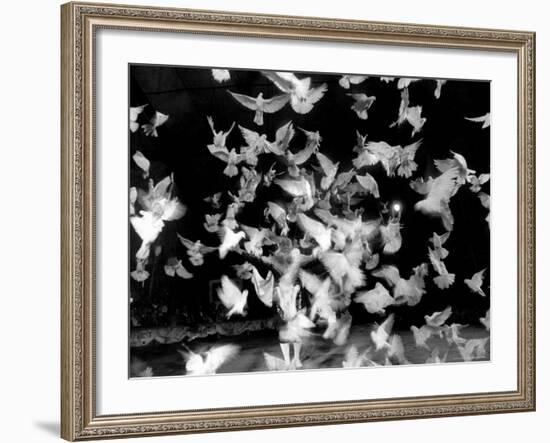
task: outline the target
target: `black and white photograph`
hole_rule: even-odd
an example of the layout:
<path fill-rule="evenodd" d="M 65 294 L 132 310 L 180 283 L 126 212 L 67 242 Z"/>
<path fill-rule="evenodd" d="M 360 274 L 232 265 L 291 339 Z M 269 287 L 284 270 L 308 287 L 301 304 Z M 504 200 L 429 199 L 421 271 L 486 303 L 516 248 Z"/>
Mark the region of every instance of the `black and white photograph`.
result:
<path fill-rule="evenodd" d="M 473 79 L 418 78 L 364 73 L 334 73 L 249 70 L 236 68 L 130 64 L 129 68 L 129 183 L 128 242 L 129 318 L 129 343 L 129 374 L 131 378 L 281 371 L 366 369 L 389 365 L 464 364 L 490 360 L 491 275 L 490 258 L 490 149 L 491 81 Z"/>

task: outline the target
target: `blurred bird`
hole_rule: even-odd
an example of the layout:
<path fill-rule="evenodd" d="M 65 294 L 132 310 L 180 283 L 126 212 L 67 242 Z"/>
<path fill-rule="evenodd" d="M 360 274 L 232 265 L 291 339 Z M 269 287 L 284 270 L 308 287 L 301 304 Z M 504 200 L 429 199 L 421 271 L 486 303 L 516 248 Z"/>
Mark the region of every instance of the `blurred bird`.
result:
<path fill-rule="evenodd" d="M 140 215 L 130 217 L 130 222 L 136 232 L 142 240 L 142 243 L 135 256 L 140 260 L 144 260 L 149 256 L 150 250 L 150 246 L 156 239 L 164 227 L 164 221 L 160 218 L 156 217 L 151 211 L 140 211 Z"/>
<path fill-rule="evenodd" d="M 482 269 L 482 270 L 474 274 L 470 279 L 466 278 L 464 282 L 473 293 L 478 294 L 484 297 L 487 296 L 481 287 L 483 283 L 484 275 L 486 269 Z"/>
<path fill-rule="evenodd" d="M 342 88 L 347 89 L 349 89 L 351 84 L 355 85 L 359 84 L 363 82 L 367 79 L 368 79 L 368 76 L 364 75 L 342 75 L 340 79 L 339 80 L 339 84 Z"/>
<path fill-rule="evenodd" d="M 141 125 L 142 129 L 146 136 L 158 137 L 157 129 L 165 123 L 169 119 L 169 115 L 164 114 L 158 111 L 157 110 L 148 123 Z"/>
<path fill-rule="evenodd" d="M 329 188 L 333 182 L 336 176 L 338 169 L 339 163 L 335 163 L 331 161 L 328 157 L 321 153 L 317 151 L 316 155 L 324 175 L 321 180 L 321 187 L 324 191 Z"/>
<path fill-rule="evenodd" d="M 299 277 L 303 287 L 312 295 L 309 319 L 314 320 L 316 316 L 329 321 L 333 321 L 336 319 L 334 305 L 334 298 L 331 289 L 331 279 L 329 278 L 321 279 L 315 275 L 303 270 L 300 270 Z"/>
<path fill-rule="evenodd" d="M 136 164 L 142 171 L 142 175 L 144 179 L 149 178 L 150 162 L 139 150 L 134 153 L 133 157 L 132 158 Z"/>
<path fill-rule="evenodd" d="M 137 200 L 138 194 L 137 188 L 135 187 L 131 187 L 129 191 L 129 212 L 130 216 L 135 215 L 135 204 Z"/>
<path fill-rule="evenodd" d="M 260 126 L 264 124 L 264 113 L 275 113 L 284 107 L 288 102 L 290 98 L 290 94 L 285 94 L 277 95 L 269 99 L 264 99 L 262 91 L 255 98 L 245 95 L 228 91 L 235 100 L 245 107 L 255 112 L 254 123 Z"/>
<path fill-rule="evenodd" d="M 387 224 L 388 225 L 380 225 L 380 232 L 383 245 L 383 252 L 386 254 L 393 254 L 397 252 L 401 247 L 402 243 L 402 235 L 401 237 L 399 218 L 391 217 Z"/>
<path fill-rule="evenodd" d="M 450 325 L 444 325 L 441 330 L 443 334 L 449 345 L 452 344 L 461 345 L 465 343 L 467 340 L 459 336 L 459 332 L 463 329 L 469 325 L 465 325 L 454 323 Z"/>
<path fill-rule="evenodd" d="M 449 251 L 443 247 L 446 242 L 450 236 L 450 232 L 446 232 L 446 233 L 440 236 L 435 232 L 433 232 L 432 236 L 429 240 L 433 247 L 433 253 L 435 257 L 439 260 L 443 260 L 448 257 Z"/>
<path fill-rule="evenodd" d="M 465 117 L 466 120 L 478 123 L 482 123 L 482 127 L 480 128 L 484 129 L 490 126 L 491 119 L 490 114 L 491 113 L 485 113 L 487 114 L 477 117 Z"/>
<path fill-rule="evenodd" d="M 418 166 L 416 162 L 414 161 L 416 153 L 418 149 L 422 143 L 422 139 L 413 143 L 402 148 L 399 145 L 399 158 L 397 171 L 397 175 L 401 177 L 408 178 L 412 177 L 412 173 L 416 171 Z"/>
<path fill-rule="evenodd" d="M 220 222 L 222 214 L 205 214 L 205 221 L 203 225 L 206 231 L 213 233 L 218 232 L 220 229 Z"/>
<path fill-rule="evenodd" d="M 227 145 L 226 147 L 227 138 L 232 131 L 235 125 L 235 122 L 233 122 L 228 131 L 216 131 L 215 128 L 213 119 L 211 116 L 207 116 L 207 120 L 213 135 L 213 140 L 212 144 L 207 145 L 208 148 L 213 155 L 215 151 L 223 150 L 227 151 Z"/>
<path fill-rule="evenodd" d="M 221 200 L 222 192 L 219 192 L 214 194 L 203 199 L 203 201 L 204 201 L 211 204 L 214 209 L 220 209 L 221 207 Z"/>
<path fill-rule="evenodd" d="M 380 283 L 378 281 L 373 289 L 366 291 L 359 292 L 355 295 L 354 302 L 363 304 L 368 313 L 374 314 L 385 315 L 385 309 L 389 306 L 395 305 L 395 301 L 386 288 Z"/>
<path fill-rule="evenodd" d="M 408 88 L 409 85 L 414 82 L 420 81 L 420 79 L 418 78 L 401 78 L 398 80 L 397 87 L 400 90 Z"/>
<path fill-rule="evenodd" d="M 467 180 L 470 185 L 469 190 L 475 193 L 478 193 L 481 189 L 482 185 L 488 182 L 490 178 L 490 174 L 486 173 L 487 174 L 481 174 L 477 176 L 473 174 L 468 176 Z"/>
<path fill-rule="evenodd" d="M 460 354 L 465 362 L 469 362 L 473 360 L 484 359 L 486 356 L 486 346 L 489 340 L 489 337 L 481 339 L 471 339 L 467 341 L 464 345 L 457 345 Z"/>
<path fill-rule="evenodd" d="M 266 219 L 269 215 L 274 220 L 281 230 L 281 235 L 284 236 L 288 234 L 289 228 L 287 221 L 287 215 L 286 211 L 283 207 L 276 203 L 272 202 L 267 202 L 267 206 L 264 212 Z"/>
<path fill-rule="evenodd" d="M 433 332 L 434 331 L 440 334 L 441 328 L 444 324 L 450 317 L 452 313 L 452 308 L 449 306 L 440 312 L 435 312 L 430 315 L 424 315 L 425 322 L 427 327 L 432 328 Z"/>
<path fill-rule="evenodd" d="M 222 260 L 226 256 L 229 251 L 233 249 L 239 244 L 241 240 L 245 238 L 246 236 L 245 232 L 241 231 L 235 232 L 226 226 L 225 226 L 221 233 L 222 244 L 219 247 L 219 256 Z"/>
<path fill-rule="evenodd" d="M 290 95 L 290 99 L 291 105 L 294 111 L 300 114 L 304 114 L 308 113 L 313 109 L 313 105 L 319 101 L 324 95 L 327 89 L 326 82 L 315 88 L 311 88 L 311 78 L 298 79 L 293 73 L 285 72 L 272 72 L 266 71 L 262 74 L 271 81 L 282 91 Z"/>
<path fill-rule="evenodd" d="M 368 120 L 368 111 L 376 100 L 376 96 L 368 96 L 363 93 L 356 93 L 352 94 L 346 94 L 350 97 L 353 98 L 354 102 L 351 106 L 351 108 L 357 115 L 360 119 L 364 120 Z"/>
<path fill-rule="evenodd" d="M 367 172 L 362 175 L 356 175 L 355 177 L 357 181 L 367 192 L 371 194 L 376 198 L 380 198 L 379 190 L 378 185 L 376 181 L 373 176 Z"/>
<path fill-rule="evenodd" d="M 256 267 L 252 266 L 252 281 L 257 295 L 261 302 L 268 307 L 272 307 L 273 303 L 274 287 L 275 281 L 273 273 L 270 270 L 267 275 L 264 279 L 259 272 Z"/>
<path fill-rule="evenodd" d="M 214 346 L 207 351 L 206 352 L 196 353 L 187 348 L 187 351 L 177 350 L 185 360 L 186 375 L 208 375 L 215 374 L 222 365 L 233 358 L 238 354 L 240 347 L 232 344 L 225 344 L 227 345 Z"/>
<path fill-rule="evenodd" d="M 386 348 L 390 348 L 390 344 L 388 340 L 390 336 L 394 321 L 394 315 L 392 312 L 386 319 L 382 324 L 375 327 L 370 333 L 370 337 L 377 351 Z"/>
<path fill-rule="evenodd" d="M 430 177 L 429 181 L 417 180 L 410 183 L 411 187 L 417 192 L 425 196 L 425 198 L 415 204 L 414 209 L 426 215 L 440 218 L 446 230 L 451 232 L 454 222 L 454 218 L 449 206 L 450 200 L 456 189 L 459 172 L 457 168 L 450 168 L 436 178 Z"/>
<path fill-rule="evenodd" d="M 441 91 L 442 87 L 447 81 L 448 80 L 436 79 L 436 87 L 434 91 L 434 97 L 437 99 L 439 99 L 441 95 Z"/>
<path fill-rule="evenodd" d="M 397 120 L 390 125 L 389 127 L 400 126 L 407 121 L 413 128 L 411 136 L 412 137 L 421 130 L 425 123 L 427 119 L 422 117 L 421 116 L 422 110 L 422 106 L 409 107 L 409 93 L 406 87 L 402 91 L 401 96 L 401 100 Z"/>
<path fill-rule="evenodd" d="M 405 350 L 402 339 L 398 334 L 392 334 L 389 341 L 389 348 L 387 354 L 387 359 L 393 364 L 397 364 L 401 365 L 410 364 L 410 362 L 406 359 L 405 354 Z"/>
<path fill-rule="evenodd" d="M 298 224 L 302 231 L 307 234 L 317 242 L 321 251 L 326 251 L 330 249 L 331 245 L 331 229 L 326 227 L 323 223 L 317 221 L 309 217 L 302 213 L 298 213 L 297 218 Z"/>
<path fill-rule="evenodd" d="M 247 303 L 248 290 L 241 291 L 231 279 L 224 274 L 221 279 L 221 288 L 218 288 L 217 293 L 219 298 L 228 311 L 225 318 L 230 318 L 232 315 L 237 314 L 242 316 L 246 316 L 245 308 Z"/>
<path fill-rule="evenodd" d="M 343 346 L 347 342 L 351 327 L 352 323 L 352 316 L 347 312 L 338 318 L 330 318 L 326 329 L 322 337 L 327 340 L 332 340 L 336 346 Z"/>
<path fill-rule="evenodd" d="M 213 69 L 211 70 L 213 78 L 216 82 L 221 83 L 225 82 L 230 80 L 231 76 L 230 75 L 230 71 L 226 69 Z"/>
<path fill-rule="evenodd" d="M 171 277 L 177 276 L 183 279 L 189 279 L 193 277 L 193 274 L 191 273 L 183 266 L 181 261 L 174 257 L 170 257 L 166 262 L 164 268 L 165 274 Z"/>
<path fill-rule="evenodd" d="M 483 192 L 478 192 L 478 197 L 483 207 L 487 209 L 490 209 L 490 196 L 487 194 Z M 486 218 L 487 223 L 490 223 L 490 214 L 489 212 Z"/>
<path fill-rule="evenodd" d="M 409 328 L 412 331 L 415 342 L 416 347 L 424 348 L 429 350 L 429 347 L 426 342 L 432 335 L 433 331 L 430 327 L 424 325 L 419 328 L 413 325 Z"/>
<path fill-rule="evenodd" d="M 135 107 L 130 107 L 129 114 L 129 123 L 130 131 L 134 133 L 139 129 L 139 123 L 137 123 L 138 118 L 139 116 L 143 111 L 147 105 L 147 104 Z"/>
<path fill-rule="evenodd" d="M 433 268 L 437 272 L 438 276 L 434 277 L 433 281 L 437 285 L 439 289 L 446 289 L 450 287 L 454 283 L 455 279 L 455 274 L 449 273 L 443 261 L 439 258 L 435 251 L 430 248 L 428 255 Z"/>
<path fill-rule="evenodd" d="M 479 320 L 482 325 L 484 326 L 487 331 L 490 331 L 490 310 L 487 310 L 485 316 L 480 318 Z"/>
<path fill-rule="evenodd" d="M 463 155 L 450 151 L 453 157 L 449 159 L 437 160 L 433 160 L 436 167 L 441 173 L 445 173 L 451 169 L 457 169 L 458 173 L 457 181 L 457 185 L 462 185 L 466 183 L 475 171 L 468 168 L 466 160 Z M 453 194 L 458 190 L 459 186 L 457 186 L 454 191 Z"/>

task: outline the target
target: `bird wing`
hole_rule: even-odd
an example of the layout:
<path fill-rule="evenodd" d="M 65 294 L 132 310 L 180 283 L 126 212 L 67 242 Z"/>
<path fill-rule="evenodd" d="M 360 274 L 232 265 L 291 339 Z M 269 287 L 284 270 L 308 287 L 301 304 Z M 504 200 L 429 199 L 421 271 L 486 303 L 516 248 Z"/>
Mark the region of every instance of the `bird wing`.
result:
<path fill-rule="evenodd" d="M 331 161 L 328 157 L 323 154 L 317 151 L 316 155 L 320 165 L 325 175 L 328 177 L 335 175 L 335 174 L 337 170 L 337 164 Z"/>
<path fill-rule="evenodd" d="M 489 114 L 487 114 L 477 117 L 463 117 L 467 120 L 474 122 L 485 122 L 487 119 Z"/>
<path fill-rule="evenodd" d="M 310 104 L 314 104 L 320 100 L 324 95 L 328 88 L 327 84 L 323 82 L 323 84 L 317 87 L 310 90 L 308 94 L 308 100 Z"/>
<path fill-rule="evenodd" d="M 372 272 L 372 276 L 385 280 L 388 284 L 392 286 L 396 285 L 400 278 L 400 274 L 398 268 L 392 265 L 385 265 Z"/>
<path fill-rule="evenodd" d="M 218 158 L 219 159 L 227 163 L 229 159 L 229 153 L 227 149 L 228 148 L 219 148 L 212 144 L 211 144 L 207 146 L 207 147 L 211 154 Z"/>
<path fill-rule="evenodd" d="M 249 109 L 254 111 L 258 108 L 256 98 L 241 94 L 230 91 L 228 91 L 231 96 L 242 105 Z"/>
<path fill-rule="evenodd" d="M 243 296 L 243 295 L 235 283 L 228 277 L 224 275 L 221 280 L 222 285 L 217 292 L 220 299 L 224 305 L 227 309 L 231 309 Z"/>
<path fill-rule="evenodd" d="M 294 136 L 295 135 L 295 131 L 291 120 L 289 122 L 278 128 L 276 132 L 276 143 L 280 144 L 282 150 L 287 149 L 288 145 Z"/>
<path fill-rule="evenodd" d="M 303 287 L 309 292 L 313 295 L 318 291 L 321 286 L 322 282 L 320 278 L 315 275 L 304 270 L 300 270 L 299 277 Z"/>
<path fill-rule="evenodd" d="M 187 249 L 191 249 L 195 247 L 195 242 L 188 239 L 184 237 L 179 234 L 177 234 L 177 236 L 180 241 Z"/>
<path fill-rule="evenodd" d="M 134 122 L 137 121 L 138 116 L 142 113 L 147 104 L 143 105 L 135 107 L 130 107 L 130 120 Z"/>
<path fill-rule="evenodd" d="M 138 167 L 144 171 L 145 173 L 149 173 L 150 166 L 150 162 L 139 150 L 137 151 L 136 151 L 132 158 Z"/>
<path fill-rule="evenodd" d="M 420 140 L 408 145 L 403 148 L 403 157 L 409 160 L 414 160 L 414 158 L 418 149 L 421 145 L 424 139 L 420 139 Z"/>
<path fill-rule="evenodd" d="M 366 80 L 369 77 L 365 75 L 348 75 L 347 77 L 350 83 L 353 84 L 359 84 Z"/>
<path fill-rule="evenodd" d="M 482 286 L 484 277 L 485 269 L 482 269 L 482 270 L 476 273 L 472 276 L 471 281 L 474 286 L 479 288 Z"/>
<path fill-rule="evenodd" d="M 272 82 L 282 91 L 288 93 L 292 91 L 295 87 L 292 81 L 293 77 L 295 79 L 294 75 L 289 73 L 262 71 L 262 74 Z"/>
<path fill-rule="evenodd" d="M 459 175 L 459 169 L 454 167 L 447 170 L 435 179 L 428 194 L 428 198 L 438 201 L 448 202 L 453 194 L 455 190 L 457 185 L 456 181 Z"/>
<path fill-rule="evenodd" d="M 362 176 L 360 175 L 356 175 L 356 179 L 359 184 L 366 190 L 370 192 L 376 199 L 380 197 L 378 185 L 376 181 L 373 176 L 368 173 L 364 173 L 366 174 Z"/>
<path fill-rule="evenodd" d="M 260 300 L 265 306 L 271 307 L 273 302 L 274 283 L 275 283 L 273 272 L 269 271 L 265 279 L 260 275 L 256 267 L 252 266 L 252 281 L 257 295 Z"/>
<path fill-rule="evenodd" d="M 441 312 L 434 312 L 430 318 L 432 323 L 439 326 L 443 325 L 448 319 L 451 315 L 452 313 L 452 309 L 449 305 L 446 309 Z"/>
<path fill-rule="evenodd" d="M 430 190 L 433 185 L 433 179 L 431 176 L 426 182 L 423 178 L 419 178 L 413 181 L 409 182 L 410 187 L 416 192 L 420 194 L 424 195 L 428 194 Z"/>
<path fill-rule="evenodd" d="M 240 125 L 238 125 L 239 128 L 244 139 L 248 146 L 253 147 L 255 147 L 257 143 L 260 138 L 260 134 L 259 133 L 252 130 L 246 128 Z"/>
<path fill-rule="evenodd" d="M 331 240 L 331 231 L 324 226 L 323 223 L 317 221 L 309 217 L 302 213 L 299 213 L 297 216 L 298 223 L 301 229 L 315 240 L 323 250 L 327 250 L 330 248 Z"/>
<path fill-rule="evenodd" d="M 281 94 L 272 97 L 272 98 L 264 100 L 263 107 L 263 111 L 269 113 L 274 113 L 278 111 L 284 107 L 288 102 L 290 100 L 290 96 L 287 94 Z"/>
<path fill-rule="evenodd" d="M 213 372 L 217 371 L 221 365 L 227 361 L 235 356 L 240 350 L 239 346 L 231 344 L 225 344 L 227 345 L 216 346 L 212 347 L 207 353 L 205 360 L 205 365 Z"/>
<path fill-rule="evenodd" d="M 295 197 L 307 196 L 311 194 L 309 183 L 307 180 L 302 177 L 300 180 L 292 179 L 275 179 L 274 183 L 279 186 L 285 191 L 289 194 Z"/>

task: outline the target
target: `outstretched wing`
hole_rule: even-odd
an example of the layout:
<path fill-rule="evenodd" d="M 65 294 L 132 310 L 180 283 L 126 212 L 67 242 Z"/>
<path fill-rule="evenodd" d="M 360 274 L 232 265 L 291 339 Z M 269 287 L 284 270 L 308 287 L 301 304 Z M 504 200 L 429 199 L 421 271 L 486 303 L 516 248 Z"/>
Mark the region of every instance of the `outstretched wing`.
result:
<path fill-rule="evenodd" d="M 230 91 L 228 91 L 231 96 L 242 105 L 251 110 L 256 110 L 257 108 L 257 103 L 255 98 L 242 94 L 237 93 Z"/>
<path fill-rule="evenodd" d="M 280 94 L 282 95 L 277 95 L 269 99 L 264 100 L 263 107 L 263 111 L 269 113 L 274 113 L 278 111 L 284 107 L 288 102 L 290 100 L 290 96 L 287 94 Z"/>
<path fill-rule="evenodd" d="M 219 297 L 221 301 L 227 309 L 230 309 L 238 302 L 242 296 L 241 292 L 234 282 L 228 277 L 225 275 L 223 275 L 221 281 L 222 286 L 217 291 Z"/>
<path fill-rule="evenodd" d="M 398 268 L 392 265 L 385 265 L 374 271 L 372 273 L 373 276 L 385 280 L 388 284 L 392 286 L 396 285 L 400 278 L 400 274 Z"/>
<path fill-rule="evenodd" d="M 457 185 L 456 181 L 459 175 L 459 170 L 455 167 L 447 170 L 435 179 L 434 180 L 430 190 L 429 191 L 428 198 L 433 199 L 437 201 L 441 201 L 448 202 L 453 194 L 455 190 Z"/>
<path fill-rule="evenodd" d="M 266 71 L 262 71 L 262 74 L 271 81 L 282 91 L 287 93 L 291 92 L 294 88 L 294 86 L 291 80 L 294 75 L 292 74 Z"/>

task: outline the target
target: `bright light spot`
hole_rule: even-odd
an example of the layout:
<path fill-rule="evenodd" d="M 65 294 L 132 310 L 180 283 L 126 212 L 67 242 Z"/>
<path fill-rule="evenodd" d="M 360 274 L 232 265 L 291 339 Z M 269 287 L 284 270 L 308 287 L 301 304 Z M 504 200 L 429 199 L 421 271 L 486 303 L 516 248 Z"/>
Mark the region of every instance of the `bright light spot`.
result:
<path fill-rule="evenodd" d="M 393 209 L 395 212 L 399 212 L 401 209 L 401 205 L 398 203 L 394 203 L 393 205 Z"/>

